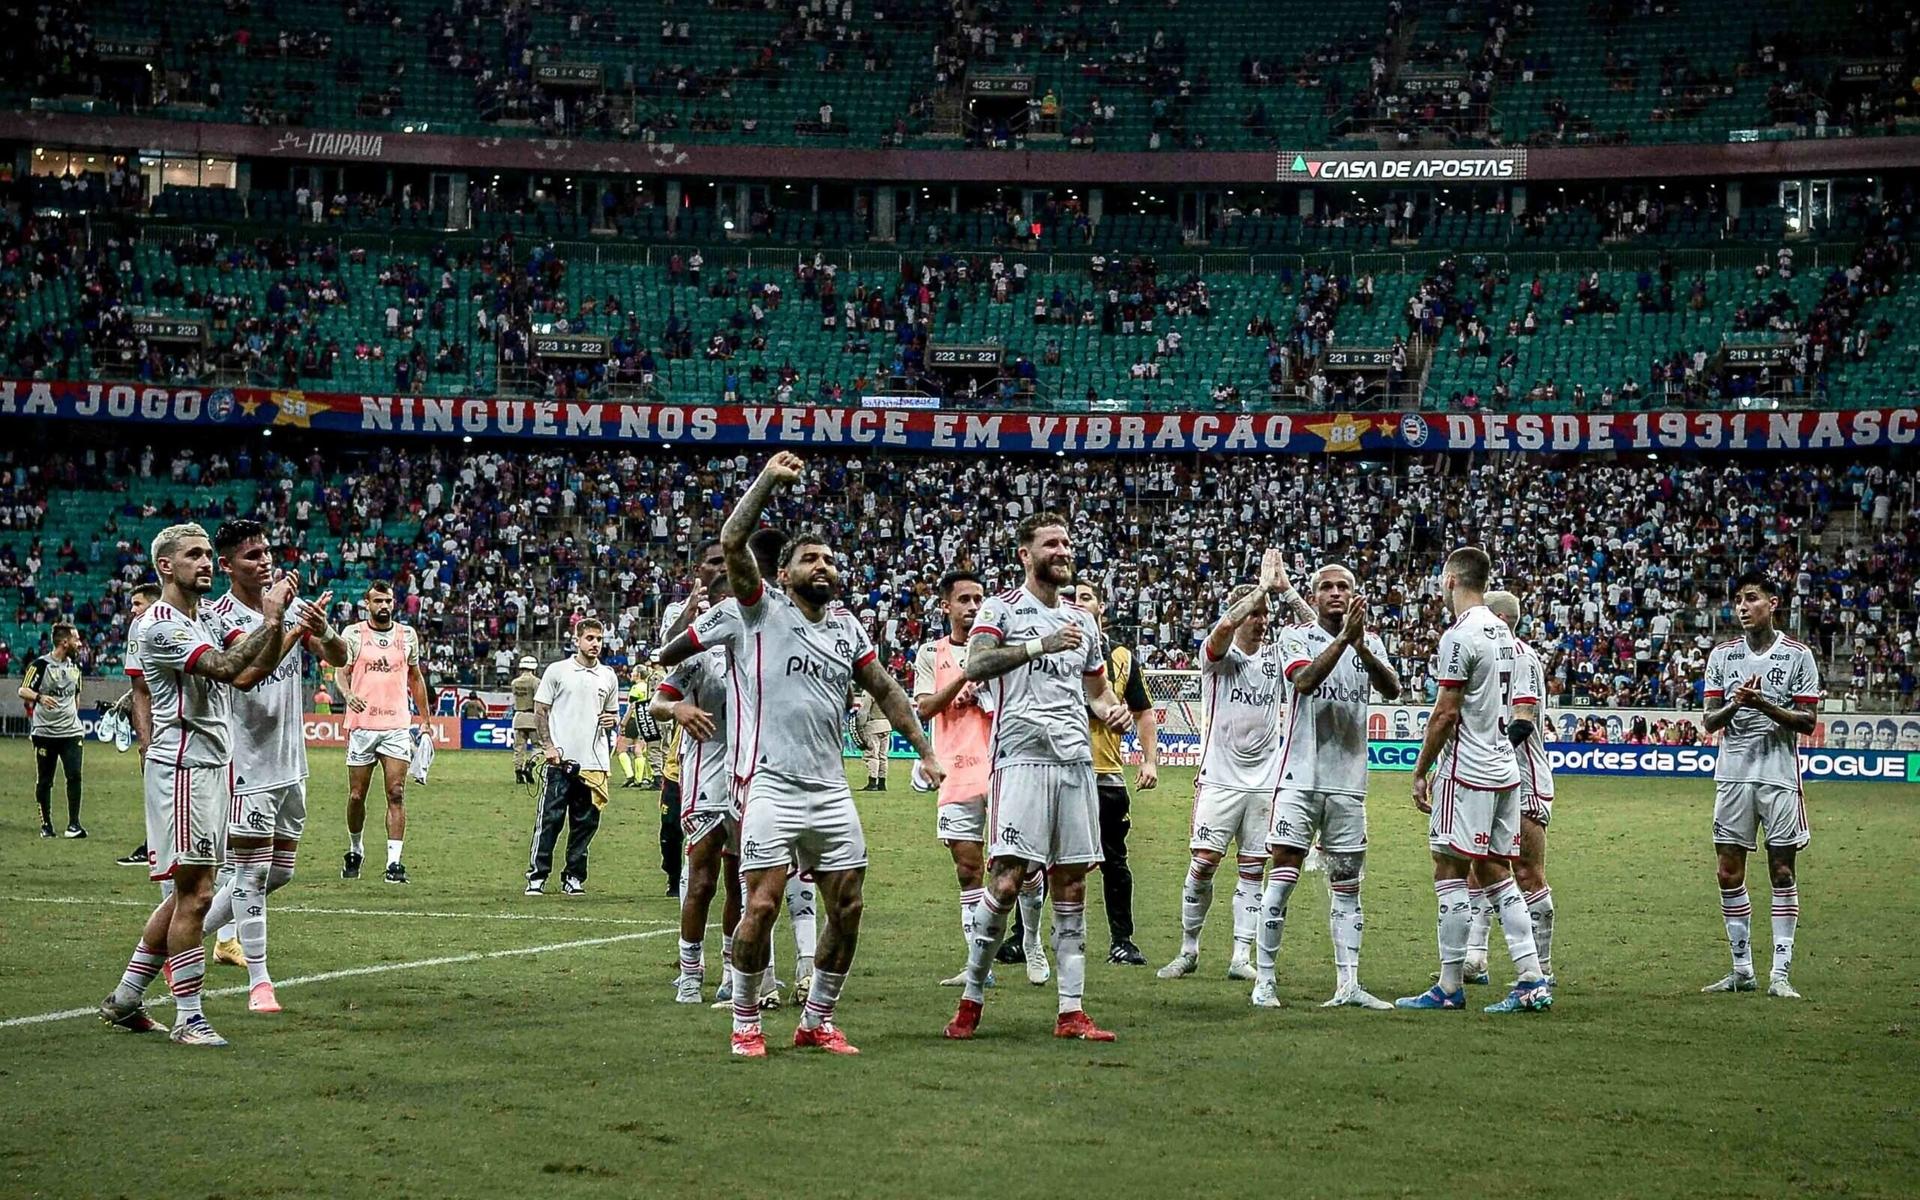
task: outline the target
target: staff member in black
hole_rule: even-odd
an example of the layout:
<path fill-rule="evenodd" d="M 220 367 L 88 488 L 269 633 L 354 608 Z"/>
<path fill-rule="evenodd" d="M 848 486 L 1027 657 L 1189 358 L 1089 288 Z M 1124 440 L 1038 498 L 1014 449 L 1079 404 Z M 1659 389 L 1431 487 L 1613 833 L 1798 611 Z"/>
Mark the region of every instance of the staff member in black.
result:
<path fill-rule="evenodd" d="M 59 622 L 52 627 L 52 651 L 31 661 L 17 695 L 28 705 L 37 772 L 35 795 L 41 818 L 41 838 L 54 837 L 50 816 L 51 790 L 56 763 L 64 769 L 69 819 L 63 836 L 82 839 L 88 835 L 80 823 L 83 731 L 76 708 L 82 677 L 78 659 L 82 642 L 74 625 Z"/>

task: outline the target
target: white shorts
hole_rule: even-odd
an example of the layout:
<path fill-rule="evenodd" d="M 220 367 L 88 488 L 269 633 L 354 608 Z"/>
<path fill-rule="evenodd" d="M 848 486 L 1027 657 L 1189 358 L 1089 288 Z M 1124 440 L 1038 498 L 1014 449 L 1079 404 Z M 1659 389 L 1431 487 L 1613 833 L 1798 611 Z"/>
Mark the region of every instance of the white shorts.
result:
<path fill-rule="evenodd" d="M 937 805 L 936 830 L 938 839 L 945 843 L 967 842 L 982 843 L 985 839 L 987 800 L 983 796 L 968 800 Z"/>
<path fill-rule="evenodd" d="M 226 831 L 227 837 L 247 837 L 294 841 L 301 837 L 306 817 L 306 791 L 304 781 L 298 781 L 278 787 L 234 795 L 229 806 L 229 819 Z"/>
<path fill-rule="evenodd" d="M 1265 855 L 1272 804 L 1272 793 L 1196 783 L 1190 830 L 1190 849 L 1207 850 L 1224 855 L 1230 842 L 1238 843 L 1240 855 L 1251 857 Z"/>
<path fill-rule="evenodd" d="M 1277 791 L 1273 801 L 1271 826 L 1267 834 L 1267 844 L 1305 851 L 1312 847 L 1316 834 L 1323 850 L 1329 853 L 1350 854 L 1362 853 L 1368 848 L 1365 797 L 1342 793 L 1282 788 Z"/>
<path fill-rule="evenodd" d="M 681 820 L 684 845 L 690 848 L 718 831 L 723 847 L 737 849 L 740 843 L 740 822 L 730 811 L 722 809 L 695 810 L 684 811 Z"/>
<path fill-rule="evenodd" d="M 1047 866 L 1096 864 L 1102 861 L 1098 793 L 1091 763 L 1068 764 L 1014 764 L 996 767 L 991 774 L 989 860 L 1014 858 Z"/>
<path fill-rule="evenodd" d="M 1518 786 L 1496 791 L 1473 788 L 1437 777 L 1432 784 L 1432 812 L 1429 825 L 1430 849 L 1455 857 L 1472 859 L 1517 857 L 1520 843 L 1520 799 Z"/>
<path fill-rule="evenodd" d="M 349 731 L 346 765 L 350 767 L 364 767 L 375 763 L 376 756 L 399 760 L 410 764 L 413 757 L 413 741 L 407 728 L 389 730 L 354 729 Z"/>
<path fill-rule="evenodd" d="M 1544 795 L 1537 795 L 1522 783 L 1520 806 L 1522 817 L 1545 829 L 1550 825 L 1554 797 L 1551 793 Z"/>
<path fill-rule="evenodd" d="M 172 880 L 176 866 L 215 866 L 222 860 L 231 789 L 231 767 L 180 767 L 150 759 L 144 764 L 143 783 L 150 878 L 155 881 Z"/>
<path fill-rule="evenodd" d="M 746 784 L 740 826 L 740 870 L 745 871 L 785 868 L 814 873 L 837 872 L 865 868 L 869 859 L 859 814 L 844 779 L 834 784 L 790 779 L 762 770 L 756 772 Z"/>
<path fill-rule="evenodd" d="M 1802 793 L 1799 788 L 1767 783 L 1716 782 L 1712 832 L 1714 843 L 1739 846 L 1751 851 L 1758 849 L 1758 827 L 1764 825 L 1769 847 L 1800 849 L 1809 844 L 1811 835 Z"/>

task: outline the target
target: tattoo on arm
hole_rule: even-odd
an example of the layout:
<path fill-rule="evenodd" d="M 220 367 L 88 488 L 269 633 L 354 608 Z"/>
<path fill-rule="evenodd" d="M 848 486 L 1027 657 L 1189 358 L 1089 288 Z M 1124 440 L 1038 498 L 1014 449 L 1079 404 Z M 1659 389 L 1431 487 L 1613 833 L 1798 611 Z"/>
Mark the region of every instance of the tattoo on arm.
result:
<path fill-rule="evenodd" d="M 279 630 L 264 623 L 226 650 L 216 648 L 202 653 L 195 661 L 189 673 L 231 684 L 257 659 L 277 648 Z"/>
<path fill-rule="evenodd" d="M 720 539 L 733 594 L 745 605 L 747 597 L 756 596 L 763 584 L 757 563 L 748 546 L 749 538 L 756 528 L 765 505 L 775 487 L 775 481 L 764 473 L 758 476 L 725 520 Z"/>
<path fill-rule="evenodd" d="M 993 634 L 978 634 L 969 639 L 966 677 L 973 682 L 984 682 L 1001 676 L 1029 662 L 1024 645 L 1014 646 L 1003 645 Z"/>
<path fill-rule="evenodd" d="M 549 728 L 550 714 L 550 704 L 536 701 L 534 708 L 534 715 L 536 738 L 541 747 L 545 749 L 553 745 Z"/>

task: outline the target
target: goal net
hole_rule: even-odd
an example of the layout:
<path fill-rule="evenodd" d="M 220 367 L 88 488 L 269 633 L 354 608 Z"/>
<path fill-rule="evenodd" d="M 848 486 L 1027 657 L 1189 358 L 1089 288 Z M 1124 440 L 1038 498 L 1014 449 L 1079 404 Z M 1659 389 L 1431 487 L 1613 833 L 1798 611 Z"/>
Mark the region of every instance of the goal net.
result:
<path fill-rule="evenodd" d="M 1143 682 L 1155 708 L 1161 764 L 1190 766 L 1197 765 L 1201 724 L 1201 673 L 1194 670 L 1147 670 L 1142 671 Z M 1129 760 L 1137 760 L 1138 749 L 1134 735 L 1129 734 L 1125 740 Z"/>

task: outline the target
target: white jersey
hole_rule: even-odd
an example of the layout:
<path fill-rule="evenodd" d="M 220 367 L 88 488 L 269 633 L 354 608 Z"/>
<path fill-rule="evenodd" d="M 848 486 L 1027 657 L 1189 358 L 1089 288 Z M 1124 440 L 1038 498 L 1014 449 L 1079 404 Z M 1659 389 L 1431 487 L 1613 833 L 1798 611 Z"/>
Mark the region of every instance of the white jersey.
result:
<path fill-rule="evenodd" d="M 711 715 L 715 733 L 709 738 L 701 741 L 685 730 L 680 730 L 679 751 L 683 795 L 695 797 L 717 788 L 722 796 L 729 786 L 728 655 L 724 647 L 717 646 L 696 654 L 677 665 L 657 689 L 656 695 L 671 702 L 684 700 Z"/>
<path fill-rule="evenodd" d="M 309 773 L 303 727 L 302 650 L 296 646 L 280 660 L 268 677 L 249 690 L 234 689 L 230 720 L 234 774 L 233 791 L 242 795 L 279 788 L 305 779 Z M 264 615 L 241 602 L 230 592 L 211 604 L 211 611 L 226 627 L 225 635 L 228 645 L 255 630 L 264 622 Z M 291 609 L 283 624 L 293 624 Z"/>
<path fill-rule="evenodd" d="M 1278 787 L 1287 789 L 1364 797 L 1367 790 L 1368 750 L 1367 722 L 1372 685 L 1358 649 L 1348 646 L 1313 693 L 1303 694 L 1293 687 L 1294 674 L 1315 660 L 1339 639 L 1316 621 L 1284 628 L 1280 639 L 1282 674 L 1287 683 L 1289 711 Z M 1370 631 L 1365 636 L 1366 648 L 1384 661 L 1386 651 L 1381 639 Z"/>
<path fill-rule="evenodd" d="M 1105 672 L 1101 637 L 1092 615 L 1065 601 L 1056 607 L 1046 606 L 1024 586 L 988 599 L 977 616 L 970 637 L 990 636 L 1006 646 L 1019 646 L 1033 638 L 1043 638 L 1070 624 L 1079 624 L 1083 641 L 1077 649 L 1042 655 L 997 677 L 991 682 L 994 713 L 992 760 L 995 768 L 1015 764 L 1092 764 L 1092 748 L 1083 678 Z"/>
<path fill-rule="evenodd" d="M 1719 707 L 1728 693 L 1755 678 L 1766 700 L 1789 710 L 1802 703 L 1816 703 L 1822 694 L 1817 665 L 1810 648 L 1777 632 L 1773 645 L 1765 652 L 1755 652 L 1740 638 L 1715 647 L 1708 658 L 1704 693 L 1709 707 Z M 1752 707 L 1738 708 L 1721 735 L 1715 772 L 1717 782 L 1762 783 L 1797 789 L 1800 784 L 1797 750 L 1798 735 Z"/>
<path fill-rule="evenodd" d="M 148 759 L 177 768 L 225 767 L 231 762 L 230 716 L 234 691 L 229 685 L 188 672 L 203 654 L 227 643 L 226 628 L 206 605 L 191 617 L 162 601 L 154 602 L 136 625 L 141 667 L 152 701 L 152 739 L 147 752 Z"/>
<path fill-rule="evenodd" d="M 562 758 L 578 763 L 583 770 L 604 772 L 610 769 L 609 731 L 600 726 L 602 715 L 617 715 L 620 689 L 617 673 L 603 663 L 582 664 L 577 656 L 571 655 L 546 667 L 535 693 L 536 703 L 549 705 L 548 731 Z"/>
<path fill-rule="evenodd" d="M 1528 792 L 1535 797 L 1550 798 L 1554 795 L 1553 777 L 1546 749 L 1544 731 L 1549 728 L 1544 665 L 1534 648 L 1515 637 L 1516 651 L 1513 704 L 1537 704 L 1538 715 L 1534 722 L 1534 730 L 1518 749 L 1519 764 Z"/>
<path fill-rule="evenodd" d="M 1464 692 L 1459 721 L 1450 740 L 1441 753 L 1438 766 L 1441 776 L 1467 788 L 1498 791 L 1515 787 L 1520 779 L 1519 764 L 1506 732 L 1511 713 L 1516 655 L 1513 633 L 1490 609 L 1478 604 L 1460 615 L 1439 640 L 1437 682 L 1440 687 L 1460 687 Z"/>
<path fill-rule="evenodd" d="M 854 673 L 876 657 L 876 651 L 855 616 L 841 605 L 830 605 L 819 622 L 811 622 L 785 593 L 763 584 L 759 595 L 746 602 L 728 601 L 702 614 L 695 622 L 695 643 L 704 649 L 724 643 L 731 654 L 730 762 L 733 775 L 742 785 L 762 770 L 785 779 L 845 787 L 841 728 Z"/>
<path fill-rule="evenodd" d="M 1198 784 L 1249 791 L 1270 793 L 1276 785 L 1281 745 L 1279 731 L 1279 645 L 1270 642 L 1249 653 L 1230 643 L 1222 658 L 1216 660 L 1202 647 L 1202 693 L 1203 707 Z"/>

